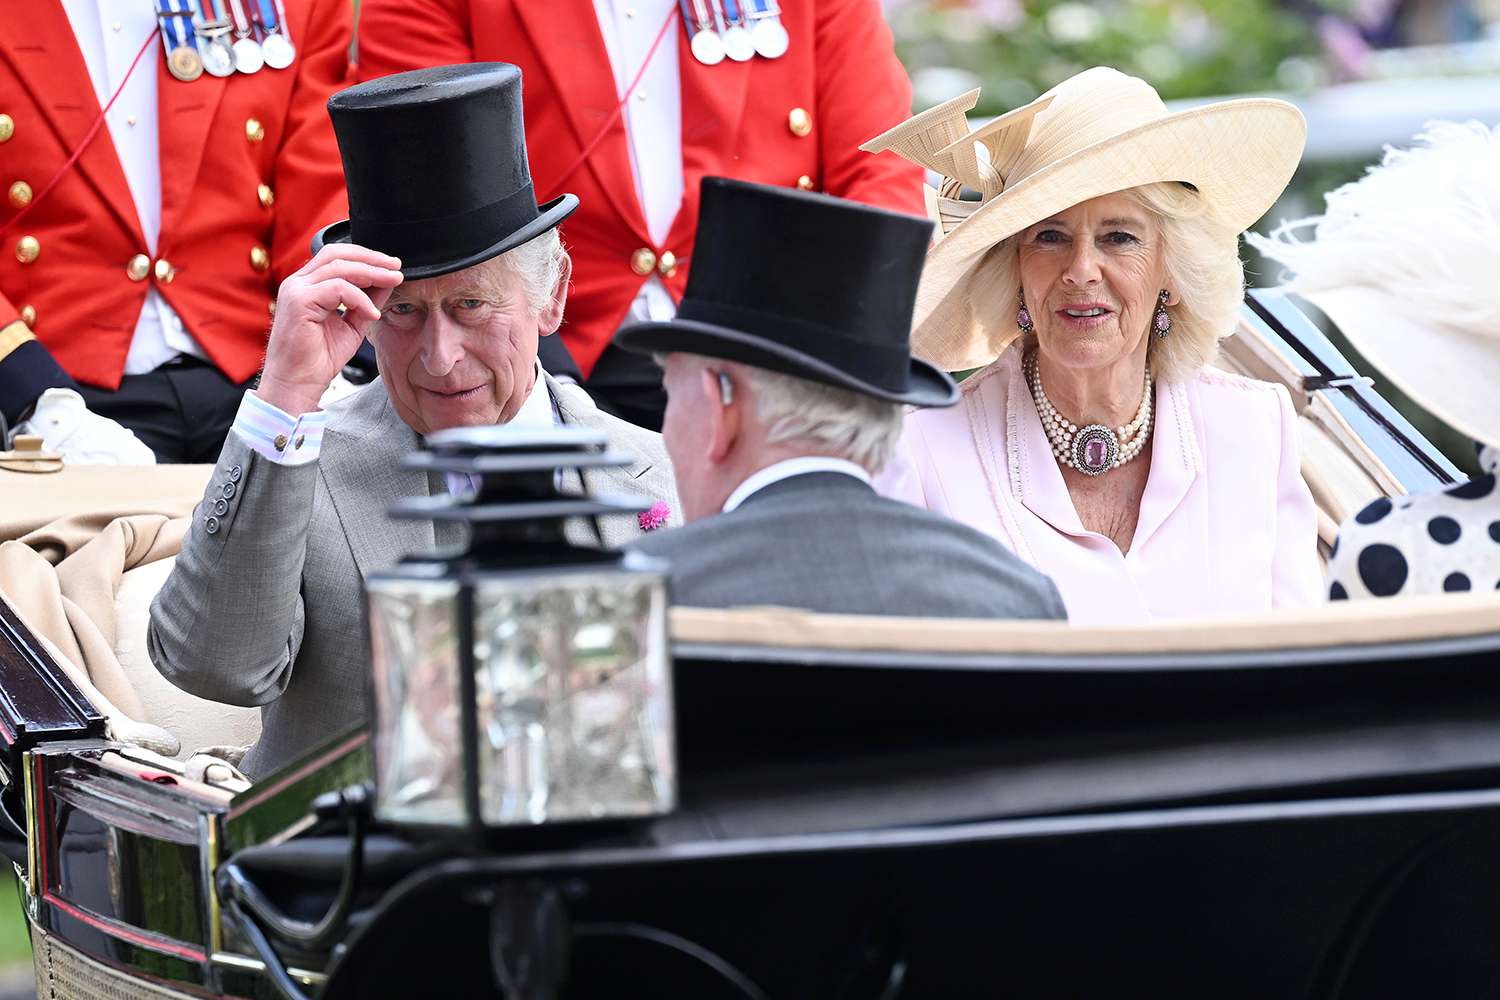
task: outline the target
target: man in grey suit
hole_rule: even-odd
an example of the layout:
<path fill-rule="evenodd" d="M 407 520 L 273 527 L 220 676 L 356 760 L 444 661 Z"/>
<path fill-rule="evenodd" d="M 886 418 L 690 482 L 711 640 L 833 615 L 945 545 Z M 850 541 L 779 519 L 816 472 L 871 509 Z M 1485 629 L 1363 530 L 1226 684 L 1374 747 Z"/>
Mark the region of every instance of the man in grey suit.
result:
<path fill-rule="evenodd" d="M 989 537 L 946 518 L 876 494 L 869 480 L 887 461 L 900 435 L 904 405 L 949 406 L 959 395 L 949 376 L 909 354 L 909 328 L 931 223 L 842 200 L 716 178 L 703 179 L 698 239 L 687 292 L 674 320 L 630 325 L 617 336 L 619 347 L 659 356 L 668 398 L 662 434 L 673 464 L 687 526 L 642 538 L 633 548 L 669 560 L 673 602 L 692 606 L 782 605 L 822 612 L 989 618 L 1066 616 L 1054 584 Z"/>
<path fill-rule="evenodd" d="M 449 427 L 503 423 L 515 426 L 580 425 L 605 431 L 614 447 L 636 457 L 629 468 L 596 470 L 562 483 L 575 492 L 642 492 L 675 508 L 676 499 L 660 438 L 599 411 L 583 389 L 553 381 L 537 364 L 537 341 L 562 323 L 571 264 L 554 228 L 578 203 L 570 194 L 538 207 L 531 192 L 522 128 L 519 70 L 492 64 L 400 74 L 343 91 L 330 102 L 349 186 L 352 220 L 325 229 L 314 258 L 281 285 L 261 383 L 245 399 L 169 579 L 152 605 L 148 649 L 157 668 L 176 685 L 210 700 L 263 707 L 263 734 L 241 767 L 259 777 L 367 717 L 367 659 L 361 575 L 455 538 L 429 522 L 388 520 L 385 509 L 398 498 L 468 488 L 469 484 L 399 467 L 400 459 L 418 448 L 418 436 Z M 366 335 L 375 349 L 382 378 L 322 410 L 319 400 Z M 633 520 L 602 522 L 603 544 L 619 545 L 640 532 Z M 573 541 L 589 542 L 582 524 L 567 526 Z M 410 191 L 411 178 L 424 178 L 426 191 Z"/>

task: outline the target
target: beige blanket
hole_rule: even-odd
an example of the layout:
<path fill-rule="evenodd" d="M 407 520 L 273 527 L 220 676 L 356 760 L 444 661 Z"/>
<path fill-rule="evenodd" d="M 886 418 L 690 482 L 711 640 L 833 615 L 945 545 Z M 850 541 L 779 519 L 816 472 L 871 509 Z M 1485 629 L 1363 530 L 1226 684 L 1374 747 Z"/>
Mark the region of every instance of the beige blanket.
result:
<path fill-rule="evenodd" d="M 165 466 L 136 469 L 78 466 L 56 474 L 34 475 L 0 471 L 0 592 L 88 698 L 109 717 L 113 737 L 171 755 L 179 751 L 177 738 L 147 721 L 146 708 L 117 656 L 116 592 L 126 571 L 177 555 L 188 524 L 188 515 L 201 497 L 211 466 Z"/>

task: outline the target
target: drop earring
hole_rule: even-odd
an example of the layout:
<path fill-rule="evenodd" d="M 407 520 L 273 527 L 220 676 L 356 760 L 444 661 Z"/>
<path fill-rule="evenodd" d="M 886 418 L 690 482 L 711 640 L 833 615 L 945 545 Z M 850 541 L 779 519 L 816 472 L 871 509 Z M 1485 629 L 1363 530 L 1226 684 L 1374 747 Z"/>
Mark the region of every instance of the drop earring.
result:
<path fill-rule="evenodd" d="M 1173 322 L 1166 308 L 1169 292 L 1163 288 L 1159 294 L 1152 325 L 1158 339 L 1165 339 L 1171 331 Z"/>
<path fill-rule="evenodd" d="M 1017 324 L 1022 333 L 1028 335 L 1034 333 L 1033 321 L 1024 301 L 1024 293 L 1018 293 L 1019 303 L 1019 307 L 1017 315 Z"/>

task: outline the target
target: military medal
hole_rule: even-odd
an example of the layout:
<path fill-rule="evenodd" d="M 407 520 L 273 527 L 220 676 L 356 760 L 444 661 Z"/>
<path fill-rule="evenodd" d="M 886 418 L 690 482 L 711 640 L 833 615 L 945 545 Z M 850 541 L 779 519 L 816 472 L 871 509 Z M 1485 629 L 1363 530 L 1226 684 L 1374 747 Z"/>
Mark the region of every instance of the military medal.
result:
<path fill-rule="evenodd" d="M 284 11 L 281 7 L 280 0 L 255 0 L 258 6 L 258 21 L 264 33 L 261 43 L 261 48 L 265 64 L 273 69 L 285 69 L 291 65 L 295 57 L 295 50 L 287 34 Z"/>
<path fill-rule="evenodd" d="M 736 0 L 723 0 L 724 19 L 726 26 L 722 36 L 722 42 L 725 53 L 732 61 L 743 62 L 750 60 L 755 55 L 755 48 L 750 32 L 744 25 L 742 10 Z"/>
<path fill-rule="evenodd" d="M 193 43 L 193 12 L 188 0 L 162 0 L 157 9 L 158 20 L 167 57 L 167 68 L 174 78 L 184 82 L 190 82 L 202 75 L 204 68 L 202 60 Z"/>
<path fill-rule="evenodd" d="M 718 33 L 716 19 L 704 0 L 681 0 L 684 23 L 690 35 L 690 50 L 695 59 L 705 66 L 715 65 L 723 61 L 725 54 L 723 43 Z"/>
<path fill-rule="evenodd" d="M 232 45 L 235 67 L 238 72 L 248 74 L 258 72 L 264 64 L 264 58 L 259 44 L 254 38 L 251 23 L 240 0 L 228 0 L 234 22 L 234 31 L 236 38 Z"/>
<path fill-rule="evenodd" d="M 747 6 L 746 19 L 753 23 L 750 30 L 755 51 L 764 58 L 777 59 L 786 53 L 789 43 L 789 36 L 780 19 L 780 10 L 777 0 L 745 0 Z"/>
<path fill-rule="evenodd" d="M 199 39 L 199 47 L 205 71 L 216 77 L 228 77 L 235 72 L 234 57 L 228 38 L 233 25 L 218 6 L 217 0 L 203 0 L 205 11 L 213 19 L 204 21 L 195 29 Z"/>
<path fill-rule="evenodd" d="M 174 49 L 168 56 L 168 69 L 176 79 L 187 82 L 197 79 L 204 71 L 204 64 L 196 49 L 187 45 L 181 45 Z"/>

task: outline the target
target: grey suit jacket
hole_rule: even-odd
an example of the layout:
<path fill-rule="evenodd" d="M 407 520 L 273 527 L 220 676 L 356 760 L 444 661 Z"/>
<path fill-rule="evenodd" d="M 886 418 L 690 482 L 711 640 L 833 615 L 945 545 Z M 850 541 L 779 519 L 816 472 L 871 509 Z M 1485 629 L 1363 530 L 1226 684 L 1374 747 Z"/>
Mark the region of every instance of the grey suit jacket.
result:
<path fill-rule="evenodd" d="M 399 459 L 418 448 L 418 437 L 396 414 L 380 379 L 331 407 L 318 461 L 297 467 L 267 461 L 231 432 L 173 571 L 152 604 L 147 648 L 156 667 L 174 684 L 201 697 L 232 704 L 262 706 L 263 735 L 243 763 L 247 774 L 260 777 L 323 740 L 367 718 L 367 641 L 363 614 L 362 575 L 392 565 L 405 554 L 423 552 L 461 537 L 448 525 L 436 540 L 432 522 L 389 520 L 385 509 L 398 498 L 444 492 L 442 477 L 399 467 Z M 613 446 L 636 457 L 628 468 L 587 471 L 589 492 L 634 492 L 676 506 L 675 486 L 659 436 L 602 413 L 582 389 L 546 380 L 564 423 L 604 430 Z M 621 545 L 641 533 L 633 517 L 611 517 L 600 520 L 605 546 Z M 586 524 L 568 524 L 569 538 L 583 544 L 598 544 Z M 563 487 L 577 492 L 583 485 L 574 471 Z"/>
<path fill-rule="evenodd" d="M 1064 618 L 1065 610 L 1055 584 L 992 539 L 960 523 L 880 495 L 855 477 L 831 472 L 813 472 L 778 481 L 750 495 L 739 508 L 675 529 L 649 534 L 629 547 L 670 561 L 670 586 L 673 603 L 701 607 L 777 605 L 828 613 L 990 618 Z"/>

